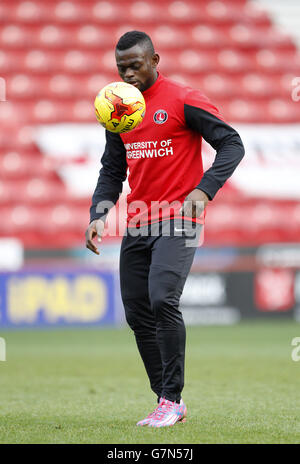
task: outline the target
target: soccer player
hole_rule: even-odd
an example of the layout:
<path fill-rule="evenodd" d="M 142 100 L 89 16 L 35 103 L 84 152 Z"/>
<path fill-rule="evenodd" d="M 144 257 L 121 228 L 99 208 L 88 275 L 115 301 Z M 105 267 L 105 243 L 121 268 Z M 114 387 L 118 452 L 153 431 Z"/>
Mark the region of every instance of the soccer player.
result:
<path fill-rule="evenodd" d="M 120 135 L 106 131 L 106 147 L 101 160 L 102 164 L 90 211 L 90 224 L 86 232 L 86 247 L 95 253 L 99 252 L 93 240 L 96 236 L 101 239 L 108 210 L 102 208 L 103 202 L 116 203 L 122 190 L 122 184 L 129 168 L 129 184 L 131 191 L 127 198 L 128 205 L 127 228 L 122 242 L 120 256 L 120 278 L 121 294 L 127 321 L 132 330 L 153 391 L 157 396 L 157 407 L 144 419 L 136 424 L 154 427 L 170 426 L 179 421 L 184 422 L 187 410 L 181 396 L 184 384 L 184 368 L 186 331 L 179 305 L 180 297 L 193 260 L 203 222 L 205 207 L 232 174 L 244 155 L 243 144 L 237 132 L 226 123 L 216 107 L 199 91 L 170 80 L 157 71 L 159 56 L 155 51 L 151 39 L 145 32 L 129 31 L 120 38 L 115 49 L 116 63 L 120 77 L 126 82 L 136 86 L 143 94 L 146 104 L 146 112 L 142 124 L 132 131 Z M 210 168 L 203 174 L 201 151 L 202 136 L 216 151 L 215 160 Z M 197 239 L 188 243 L 193 232 Z"/>

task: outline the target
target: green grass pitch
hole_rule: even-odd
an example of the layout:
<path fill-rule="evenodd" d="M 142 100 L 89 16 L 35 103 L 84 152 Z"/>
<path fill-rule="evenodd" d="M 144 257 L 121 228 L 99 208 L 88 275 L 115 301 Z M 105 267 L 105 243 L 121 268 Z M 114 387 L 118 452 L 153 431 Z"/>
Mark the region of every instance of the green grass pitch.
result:
<path fill-rule="evenodd" d="M 186 380 L 183 396 L 188 408 L 188 419 L 186 423 L 163 429 L 139 428 L 134 425 L 155 407 L 155 398 L 150 389 L 142 362 L 139 357 L 132 332 L 128 329 L 113 330 L 107 329 L 16 331 L 1 331 L 0 336 L 6 339 L 7 361 L 0 363 L 0 443 L 167 443 L 171 444 L 196 443 L 300 443 L 300 363 L 291 359 L 291 340 L 300 335 L 300 325 L 292 322 L 253 322 L 227 327 L 187 327 Z"/>

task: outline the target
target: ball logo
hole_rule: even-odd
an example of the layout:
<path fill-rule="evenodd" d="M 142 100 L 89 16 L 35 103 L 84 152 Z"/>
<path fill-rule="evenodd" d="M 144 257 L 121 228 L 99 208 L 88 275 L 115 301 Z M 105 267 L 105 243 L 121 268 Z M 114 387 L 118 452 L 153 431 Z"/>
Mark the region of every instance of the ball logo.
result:
<path fill-rule="evenodd" d="M 157 111 L 156 111 L 153 118 L 154 118 L 154 122 L 158 124 L 162 124 L 166 122 L 168 118 L 168 114 L 165 110 L 161 109 Z"/>

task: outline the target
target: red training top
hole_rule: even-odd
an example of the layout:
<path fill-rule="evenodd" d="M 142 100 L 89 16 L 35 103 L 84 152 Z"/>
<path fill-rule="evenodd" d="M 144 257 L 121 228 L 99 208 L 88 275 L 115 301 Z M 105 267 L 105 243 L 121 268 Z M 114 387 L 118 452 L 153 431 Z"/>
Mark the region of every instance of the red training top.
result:
<path fill-rule="evenodd" d="M 127 224 L 130 228 L 138 223 L 142 225 L 170 218 L 182 217 L 179 210 L 186 196 L 195 188 L 201 189 L 212 199 L 218 190 L 232 173 L 244 154 L 243 143 L 235 130 L 225 123 L 218 110 L 203 93 L 164 77 L 159 73 L 156 81 L 150 88 L 143 92 L 146 104 L 146 112 L 143 122 L 136 129 L 124 134 L 114 134 L 106 131 L 107 144 L 102 159 L 102 167 L 91 207 L 91 220 L 107 215 L 97 205 L 104 200 L 117 201 L 129 168 L 128 180 L 131 191 L 127 198 L 128 206 Z M 201 152 L 202 135 L 218 152 L 212 167 L 203 176 L 203 168 Z M 194 221 L 202 223 L 204 219 L 204 213 Z"/>

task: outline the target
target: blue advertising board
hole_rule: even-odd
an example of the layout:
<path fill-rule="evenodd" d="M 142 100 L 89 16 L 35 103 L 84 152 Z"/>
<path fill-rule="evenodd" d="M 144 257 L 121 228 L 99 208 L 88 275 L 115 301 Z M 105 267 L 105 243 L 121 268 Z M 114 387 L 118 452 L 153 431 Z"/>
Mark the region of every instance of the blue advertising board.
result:
<path fill-rule="evenodd" d="M 0 274 L 0 327 L 48 326 L 67 325 L 111 325 L 115 323 L 117 315 L 116 306 L 116 291 L 115 276 L 113 272 L 102 272 L 82 270 L 60 270 L 42 271 L 35 270 Z"/>

